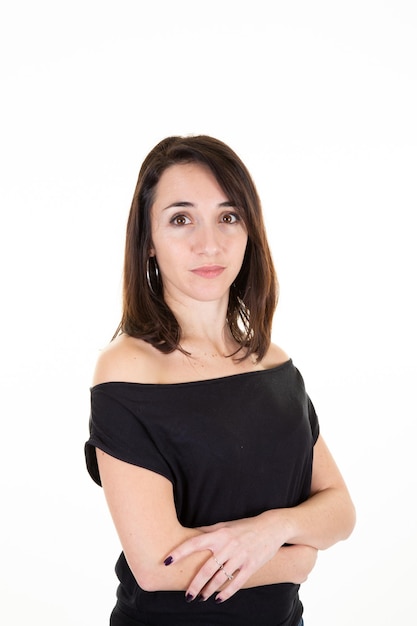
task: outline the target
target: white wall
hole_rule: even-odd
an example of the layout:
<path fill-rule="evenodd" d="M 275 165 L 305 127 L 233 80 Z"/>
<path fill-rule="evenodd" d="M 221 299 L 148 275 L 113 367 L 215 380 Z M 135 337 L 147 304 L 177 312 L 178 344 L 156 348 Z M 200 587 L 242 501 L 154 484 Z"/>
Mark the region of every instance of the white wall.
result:
<path fill-rule="evenodd" d="M 260 190 L 282 290 L 273 334 L 300 367 L 321 419 L 322 430 L 342 469 L 357 505 L 358 523 L 352 539 L 324 553 L 303 590 L 306 626 L 392 625 L 412 622 L 414 606 L 417 514 L 412 503 L 416 495 L 415 444 L 416 261 L 413 217 L 416 207 L 417 137 L 417 10 L 414 0 L 288 1 L 98 1 L 46 2 L 4 2 L 0 16 L 1 110 L 0 122 L 1 180 L 0 258 L 2 295 L 1 394 L 1 465 L 0 602 L 7 626 L 28 623 L 41 626 L 89 626 L 107 623 L 116 585 L 113 570 L 119 547 L 100 489 L 91 482 L 84 468 L 83 443 L 87 436 L 90 378 L 98 350 L 109 341 L 119 319 L 123 241 L 126 219 L 140 163 L 151 147 L 168 134 L 209 133 L 229 143 L 246 161 Z"/>

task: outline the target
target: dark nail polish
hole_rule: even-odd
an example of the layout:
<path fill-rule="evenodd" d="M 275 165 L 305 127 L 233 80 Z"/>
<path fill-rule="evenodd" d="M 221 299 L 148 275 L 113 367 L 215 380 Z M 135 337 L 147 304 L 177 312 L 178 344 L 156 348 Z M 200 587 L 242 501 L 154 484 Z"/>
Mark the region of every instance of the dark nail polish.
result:
<path fill-rule="evenodd" d="M 192 601 L 194 598 L 193 594 L 187 593 L 185 598 L 188 603 Z"/>
<path fill-rule="evenodd" d="M 174 557 L 171 556 L 167 557 L 164 561 L 164 565 L 167 566 L 171 564 L 172 564 L 173 560 L 173 558 Z"/>
<path fill-rule="evenodd" d="M 215 599 L 215 603 L 218 604 L 222 603 L 223 601 L 218 595 Z"/>
<path fill-rule="evenodd" d="M 197 597 L 197 599 L 199 602 L 203 602 L 205 601 L 205 597 L 203 595 L 199 594 Z"/>

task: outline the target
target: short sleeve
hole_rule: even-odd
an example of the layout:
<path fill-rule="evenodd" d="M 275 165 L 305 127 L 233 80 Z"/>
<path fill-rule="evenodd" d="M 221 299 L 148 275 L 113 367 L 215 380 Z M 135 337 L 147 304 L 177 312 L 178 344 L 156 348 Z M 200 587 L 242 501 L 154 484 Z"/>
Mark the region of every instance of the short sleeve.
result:
<path fill-rule="evenodd" d="M 101 485 L 96 453 L 97 448 L 122 461 L 148 469 L 164 476 L 173 483 L 172 472 L 167 461 L 161 451 L 161 446 L 157 436 L 152 432 L 152 426 L 147 422 L 141 405 L 139 385 L 124 383 L 103 383 L 91 388 L 91 411 L 89 424 L 90 436 L 85 445 L 85 454 L 87 469 L 91 477 L 97 484 Z"/>
<path fill-rule="evenodd" d="M 313 445 L 316 443 L 320 433 L 319 423 L 317 415 L 313 404 L 309 396 L 307 396 L 308 404 L 308 413 L 310 424 L 313 440 Z"/>

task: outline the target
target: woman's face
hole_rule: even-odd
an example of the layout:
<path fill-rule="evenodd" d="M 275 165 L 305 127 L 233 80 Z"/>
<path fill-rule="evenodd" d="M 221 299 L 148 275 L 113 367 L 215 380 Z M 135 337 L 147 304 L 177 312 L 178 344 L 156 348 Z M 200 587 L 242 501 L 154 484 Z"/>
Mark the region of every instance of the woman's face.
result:
<path fill-rule="evenodd" d="M 164 297 L 168 304 L 171 300 L 185 303 L 195 300 L 208 302 L 228 297 L 229 289 L 239 272 L 242 265 L 248 238 L 246 228 L 237 208 L 231 203 L 209 168 L 199 163 L 175 164 L 165 170 L 157 184 L 154 203 L 151 212 L 152 247 L 150 254 L 156 256 L 164 287 Z"/>

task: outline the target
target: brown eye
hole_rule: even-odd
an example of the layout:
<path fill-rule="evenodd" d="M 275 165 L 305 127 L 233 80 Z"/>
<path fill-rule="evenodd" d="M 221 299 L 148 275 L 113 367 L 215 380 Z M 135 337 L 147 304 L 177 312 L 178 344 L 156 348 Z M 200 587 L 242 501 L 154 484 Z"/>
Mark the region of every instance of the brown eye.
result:
<path fill-rule="evenodd" d="M 182 226 L 190 223 L 190 220 L 185 215 L 179 214 L 181 215 L 177 215 L 172 218 L 171 223 L 177 226 Z"/>
<path fill-rule="evenodd" d="M 234 213 L 227 213 L 222 216 L 222 221 L 223 223 L 232 224 L 236 223 L 239 219 L 238 215 Z"/>

